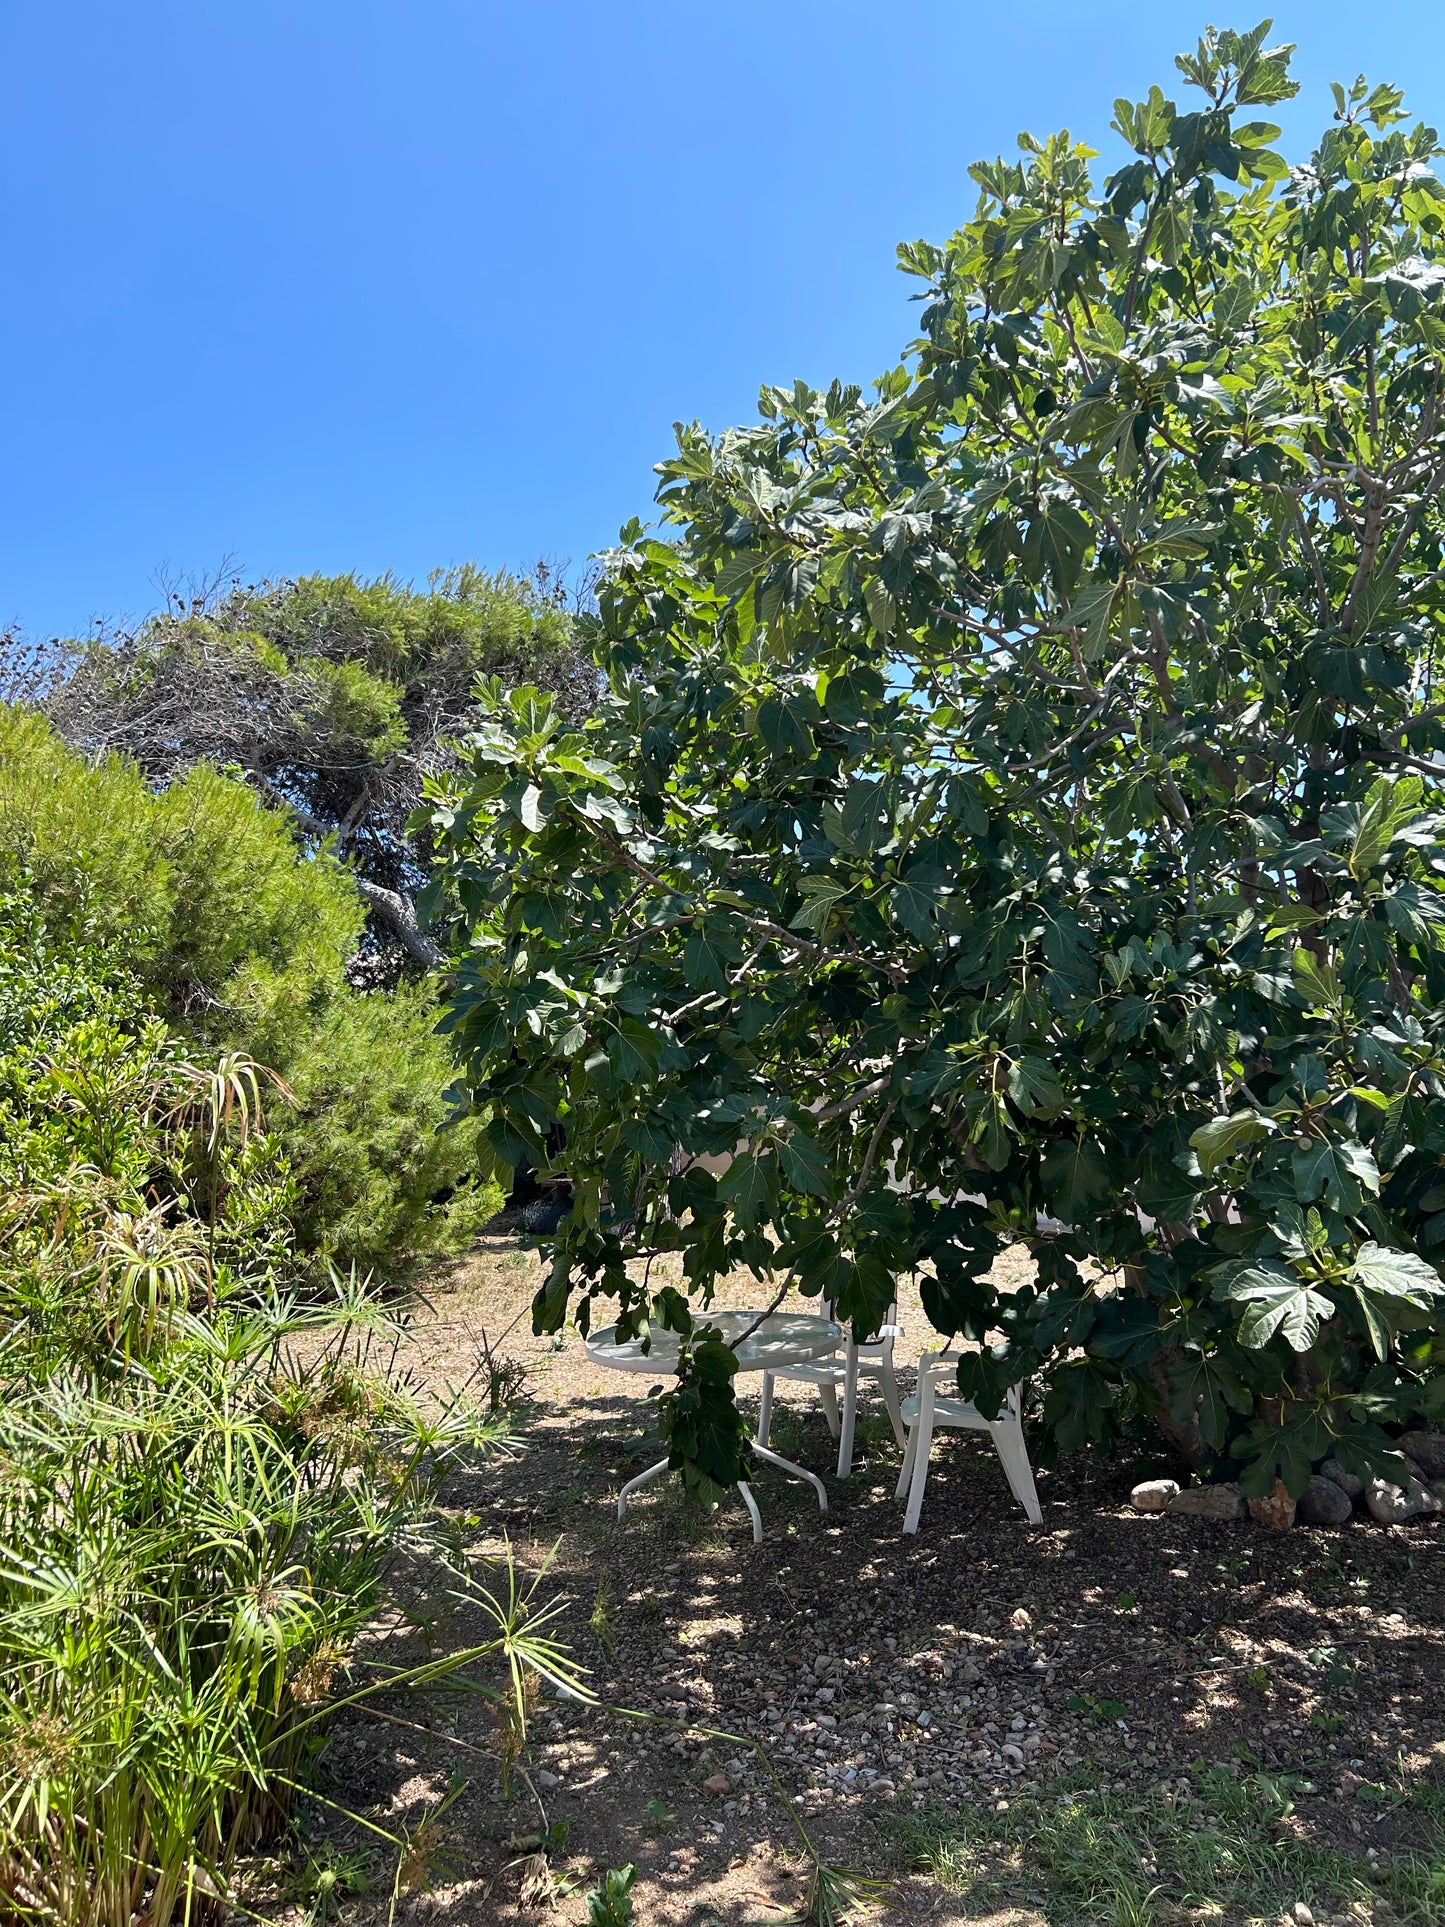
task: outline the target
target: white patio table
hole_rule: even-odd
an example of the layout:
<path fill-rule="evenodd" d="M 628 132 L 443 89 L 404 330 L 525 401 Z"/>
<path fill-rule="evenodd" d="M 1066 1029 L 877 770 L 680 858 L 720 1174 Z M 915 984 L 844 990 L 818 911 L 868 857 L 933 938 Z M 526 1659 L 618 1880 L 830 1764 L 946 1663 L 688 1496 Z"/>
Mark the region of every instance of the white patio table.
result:
<path fill-rule="evenodd" d="M 733 1311 L 705 1314 L 705 1322 L 718 1328 L 725 1342 L 735 1351 L 739 1372 L 777 1373 L 785 1367 L 821 1358 L 837 1350 L 845 1340 L 841 1326 L 827 1318 L 802 1314 Z M 653 1328 L 650 1349 L 644 1353 L 640 1338 L 618 1342 L 615 1325 L 588 1337 L 586 1355 L 598 1365 L 630 1373 L 658 1376 L 676 1371 L 680 1345 L 677 1334 Z M 820 1478 L 778 1454 L 753 1437 L 748 1449 L 756 1457 L 815 1488 L 821 1511 L 827 1512 L 827 1494 Z M 618 1495 L 618 1519 L 625 1519 L 628 1496 L 666 1471 L 670 1461 L 663 1459 L 623 1485 Z M 754 1541 L 760 1543 L 763 1536 L 761 1515 L 747 1481 L 740 1481 L 737 1488 L 751 1516 Z"/>

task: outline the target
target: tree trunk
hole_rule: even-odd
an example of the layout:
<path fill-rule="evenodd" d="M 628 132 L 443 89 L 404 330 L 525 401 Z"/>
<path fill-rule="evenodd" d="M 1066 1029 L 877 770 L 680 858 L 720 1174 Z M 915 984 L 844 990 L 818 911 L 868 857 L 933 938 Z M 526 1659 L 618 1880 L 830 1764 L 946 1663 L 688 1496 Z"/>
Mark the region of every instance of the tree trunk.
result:
<path fill-rule="evenodd" d="M 1158 1402 L 1155 1418 L 1161 1432 L 1183 1461 L 1193 1470 L 1201 1470 L 1215 1456 L 1204 1438 L 1196 1419 L 1192 1414 L 1183 1420 L 1175 1419 L 1170 1411 L 1167 1371 L 1169 1365 L 1183 1356 L 1177 1348 L 1164 1347 L 1148 1361 L 1147 1372 Z"/>
<path fill-rule="evenodd" d="M 444 955 L 420 930 L 413 902 L 400 893 L 371 882 L 353 873 L 353 880 L 360 895 L 377 917 L 386 924 L 412 959 L 427 969 L 438 969 L 445 961 Z M 254 782 L 275 805 L 288 811 L 303 830 L 319 839 L 335 835 L 342 846 L 354 825 L 350 814 L 339 825 L 330 825 L 313 816 L 279 791 L 261 771 L 253 767 L 249 772 Z M 356 800 L 364 803 L 365 791 Z"/>
<path fill-rule="evenodd" d="M 413 960 L 430 969 L 439 968 L 445 960 L 444 955 L 419 928 L 414 905 L 401 894 L 370 882 L 358 876 L 353 878 L 360 895 L 396 936 Z"/>
<path fill-rule="evenodd" d="M 1177 1420 L 1170 1411 L 1168 1367 L 1184 1357 L 1178 1348 L 1165 1346 L 1148 1361 L 1147 1373 L 1157 1401 L 1155 1420 L 1166 1439 L 1183 1461 L 1193 1470 L 1201 1470 L 1214 1456 L 1193 1414 Z M 1125 1265 L 1124 1278 L 1127 1287 L 1144 1295 L 1142 1267 Z"/>

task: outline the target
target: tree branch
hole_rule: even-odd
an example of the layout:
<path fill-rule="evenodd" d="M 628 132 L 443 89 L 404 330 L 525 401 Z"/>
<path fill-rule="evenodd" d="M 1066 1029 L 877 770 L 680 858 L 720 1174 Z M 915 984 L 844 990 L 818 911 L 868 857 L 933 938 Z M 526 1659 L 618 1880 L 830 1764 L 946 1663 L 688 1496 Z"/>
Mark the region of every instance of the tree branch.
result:
<path fill-rule="evenodd" d="M 429 969 L 439 968 L 445 961 L 445 956 L 420 929 L 413 903 L 402 894 L 369 881 L 353 872 L 352 881 L 369 908 L 387 927 L 414 961 Z M 249 772 L 256 785 L 275 806 L 285 809 L 308 835 L 323 838 L 336 834 L 336 830 L 290 800 L 257 769 Z"/>
<path fill-rule="evenodd" d="M 361 897 L 394 934 L 412 959 L 430 969 L 439 968 L 445 961 L 444 955 L 420 929 L 413 904 L 401 894 L 354 875 L 353 881 Z"/>

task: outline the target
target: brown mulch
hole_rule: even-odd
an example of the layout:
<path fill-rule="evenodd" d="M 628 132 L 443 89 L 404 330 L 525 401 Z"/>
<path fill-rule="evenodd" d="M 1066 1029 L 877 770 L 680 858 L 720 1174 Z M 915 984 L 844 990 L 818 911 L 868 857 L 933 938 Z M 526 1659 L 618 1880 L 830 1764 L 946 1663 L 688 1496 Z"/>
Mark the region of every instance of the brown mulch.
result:
<path fill-rule="evenodd" d="M 432 1385 L 460 1384 L 475 1370 L 481 1334 L 529 1373 L 519 1455 L 451 1475 L 445 1506 L 482 1576 L 507 1552 L 569 1601 L 565 1631 L 602 1705 L 544 1700 L 531 1725 L 531 1794 L 519 1780 L 503 1799 L 496 1723 L 477 1701 L 396 1702 L 395 1716 L 429 1728 L 343 1718 L 328 1744 L 329 1796 L 395 1832 L 420 1830 L 459 1777 L 467 1783 L 416 1855 L 419 1891 L 401 1898 L 398 1917 L 461 1923 L 586 1919 L 583 1891 L 601 1867 L 636 1864 L 636 1927 L 794 1919 L 803 1867 L 784 1801 L 830 1858 L 886 1874 L 885 1920 L 948 1923 L 978 1916 L 900 1865 L 896 1815 L 930 1802 L 998 1803 L 1026 1783 L 1071 1775 L 1101 1786 L 1157 1785 L 1203 1761 L 1301 1778 L 1293 1824 L 1323 1844 L 1388 1851 L 1406 1821 L 1358 1793 L 1426 1769 L 1445 1754 L 1440 1521 L 1284 1532 L 1131 1511 L 1130 1485 L 1164 1466 L 1078 1458 L 1037 1475 L 1045 1523 L 1029 1529 L 983 1439 L 950 1435 L 937 1443 L 919 1535 L 904 1541 L 892 1494 L 900 1459 L 878 1401 L 870 1399 L 851 1481 L 832 1479 L 833 1448 L 813 1395 L 781 1385 L 774 1444 L 826 1477 L 830 1511 L 822 1516 L 809 1489 L 763 1469 L 756 1484 L 767 1536 L 755 1548 L 741 1504 L 704 1516 L 665 1477 L 617 1524 L 616 1487 L 656 1457 L 644 1381 L 591 1366 L 578 1336 L 534 1339 L 526 1309 L 540 1273 L 536 1255 L 501 1236 L 430 1285 L 407 1348 L 410 1368 Z M 379 1629 L 375 1652 L 396 1665 L 481 1636 L 474 1611 L 439 1593 L 410 1600 Z M 565 1822 L 553 1869 L 578 1883 L 539 1913 L 517 1903 L 536 1832 Z M 901 1363 L 910 1367 L 931 1335 L 916 1300 L 905 1301 Z M 1024 1896 L 996 1924 L 1039 1920 Z M 750 1749 L 765 1740 L 781 1796 Z M 691 1720 L 736 1736 L 723 1740 L 681 1730 Z M 360 1905 L 386 1918 L 387 1894 Z M 729 1303 L 758 1297 L 740 1282 Z M 350 1846 L 362 1836 L 330 1821 Z"/>

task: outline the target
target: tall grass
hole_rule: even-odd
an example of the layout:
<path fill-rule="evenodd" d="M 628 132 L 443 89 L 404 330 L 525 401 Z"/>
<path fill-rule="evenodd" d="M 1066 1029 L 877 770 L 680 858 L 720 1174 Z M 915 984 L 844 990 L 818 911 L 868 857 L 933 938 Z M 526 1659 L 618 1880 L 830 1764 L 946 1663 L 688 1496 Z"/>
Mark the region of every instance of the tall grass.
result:
<path fill-rule="evenodd" d="M 0 1443 L 0 1889 L 17 1908 L 68 1922 L 121 1927 L 141 1915 L 160 1927 L 202 1895 L 222 1893 L 236 1855 L 277 1819 L 318 1732 L 311 1713 L 334 1689 L 396 1552 L 422 1523 L 442 1455 L 476 1431 L 455 1411 L 431 1420 L 346 1358 L 346 1324 L 303 1372 L 287 1360 L 283 1340 L 295 1321 L 283 1311 L 183 1320 L 157 1358 L 154 1349 L 112 1384 L 77 1371 L 25 1388 L 5 1373 Z"/>
<path fill-rule="evenodd" d="M 420 1402 L 390 1367 L 396 1327 L 363 1285 L 343 1285 L 325 1308 L 288 1297 L 284 1195 L 265 1156 L 259 1071 L 234 1055 L 210 1071 L 177 1061 L 156 1031 L 102 1014 L 32 1022 L 0 1056 L 0 1167 L 11 1188 L 0 1214 L 0 1917 L 84 1927 L 161 1927 L 203 1919 L 224 1904 L 238 1856 L 283 1819 L 321 1742 L 331 1706 L 398 1685 L 351 1660 L 394 1564 L 426 1547 L 435 1486 L 455 1453 L 497 1443 L 506 1415 Z M 576 1680 L 528 1595 L 491 1600 L 493 1637 L 446 1663 L 504 1661 L 517 1703 L 525 1667 Z"/>

